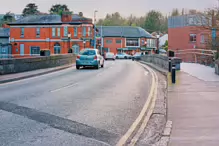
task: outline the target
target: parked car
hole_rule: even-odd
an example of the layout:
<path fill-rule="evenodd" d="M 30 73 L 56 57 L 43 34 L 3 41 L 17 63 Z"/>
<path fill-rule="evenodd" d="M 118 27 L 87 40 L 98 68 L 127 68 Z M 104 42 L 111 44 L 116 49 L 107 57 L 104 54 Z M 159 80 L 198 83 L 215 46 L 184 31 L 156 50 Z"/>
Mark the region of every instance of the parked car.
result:
<path fill-rule="evenodd" d="M 142 55 L 142 53 L 140 52 L 135 53 L 132 57 L 132 60 L 140 60 Z"/>
<path fill-rule="evenodd" d="M 107 52 L 105 55 L 105 60 L 115 60 L 115 56 L 114 53 L 110 52 Z"/>
<path fill-rule="evenodd" d="M 116 59 L 131 59 L 132 56 L 125 53 L 120 53 L 116 54 Z"/>
<path fill-rule="evenodd" d="M 100 50 L 95 49 L 91 49 L 93 48 L 89 49 L 85 49 L 81 51 L 80 52 L 77 56 L 76 61 L 76 69 L 80 69 L 80 67 L 89 67 L 87 66 L 96 67 L 94 68 L 99 69 L 99 67 L 104 67 L 104 60 L 103 55 L 102 57 L 99 51 Z"/>

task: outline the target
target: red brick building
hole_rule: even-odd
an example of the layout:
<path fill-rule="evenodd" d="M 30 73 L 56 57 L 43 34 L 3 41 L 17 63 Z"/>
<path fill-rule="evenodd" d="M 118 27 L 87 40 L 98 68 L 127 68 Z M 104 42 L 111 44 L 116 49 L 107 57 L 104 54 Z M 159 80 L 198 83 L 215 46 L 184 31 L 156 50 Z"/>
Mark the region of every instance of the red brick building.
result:
<path fill-rule="evenodd" d="M 136 52 L 140 52 L 141 51 L 145 52 L 146 51 L 150 52 L 152 50 L 156 48 L 155 42 L 153 47 L 152 43 L 151 45 L 149 40 L 152 39 L 154 40 L 154 37 L 146 31 L 143 29 L 139 27 L 123 26 L 99 26 L 98 28 L 97 26 L 98 32 L 97 37 L 99 37 L 99 47 L 103 46 L 103 51 L 106 52 L 112 52 L 116 54 L 116 53 L 121 52 L 125 52 L 129 54 Z"/>
<path fill-rule="evenodd" d="M 208 22 L 203 20 L 205 19 L 204 18 L 198 15 L 181 15 L 183 16 L 179 16 L 169 17 L 168 22 L 168 45 L 169 50 L 173 50 L 177 53 L 179 50 L 182 51 L 198 49 L 207 49 L 207 45 L 210 34 L 211 36 L 211 32 L 210 30 L 205 28 L 204 26 L 208 24 Z M 179 56 L 185 61 L 191 61 L 193 60 L 192 56 L 188 57 L 184 56 Z"/>
<path fill-rule="evenodd" d="M 70 47 L 72 48 L 74 53 L 78 54 L 78 52 L 85 47 L 92 47 L 92 41 L 94 37 L 94 31 L 92 21 L 92 19 L 82 17 L 76 14 L 67 14 L 59 15 L 40 15 L 28 16 L 20 19 L 15 22 L 8 24 L 10 27 L 10 41 L 12 45 L 12 54 L 21 55 L 21 56 L 28 55 L 32 55 L 39 54 L 40 50 L 47 49 L 51 51 L 51 54 L 63 54 L 68 53 Z"/>

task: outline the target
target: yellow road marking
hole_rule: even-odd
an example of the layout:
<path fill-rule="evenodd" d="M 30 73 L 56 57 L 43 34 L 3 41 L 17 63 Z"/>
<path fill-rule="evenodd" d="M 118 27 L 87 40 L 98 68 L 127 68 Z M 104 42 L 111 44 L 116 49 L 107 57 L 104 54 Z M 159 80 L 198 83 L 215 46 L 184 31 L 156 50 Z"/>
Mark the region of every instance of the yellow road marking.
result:
<path fill-rule="evenodd" d="M 154 92 L 154 97 L 152 101 L 151 106 L 145 118 L 144 119 L 144 120 L 141 126 L 136 134 L 132 139 L 130 144 L 128 145 L 131 146 L 135 146 L 135 145 L 144 131 L 148 123 L 148 121 L 149 121 L 154 109 L 157 97 L 158 80 L 158 78 L 155 72 L 152 70 L 152 72 L 153 72 L 155 76 L 155 80 L 157 81 L 156 84 Z"/>
<path fill-rule="evenodd" d="M 154 71 L 145 65 L 144 65 L 151 74 L 152 76 L 152 84 L 148 98 L 142 110 L 137 118 L 126 133 L 125 134 L 119 141 L 116 146 L 123 146 L 127 144 L 128 140 L 132 137 L 134 133 L 140 125 L 142 121 L 143 121 L 145 116 L 148 112 L 147 111 L 149 110 L 149 106 L 151 106 L 151 102 L 153 101 L 153 102 L 157 100 L 155 99 L 154 98 L 154 93 L 157 87 L 157 83 L 156 83 L 157 81 L 155 75 L 157 74 Z M 141 133 L 137 134 L 140 135 L 141 135 Z M 143 65 L 139 63 L 141 66 Z M 135 141 L 137 142 L 137 138 Z M 152 109 L 151 109 L 152 111 L 154 110 Z M 133 143 L 135 143 L 134 140 Z M 138 138 L 140 137 L 139 135 Z M 150 111 L 149 112 L 150 114 Z M 151 113 L 152 115 L 152 112 Z M 150 119 L 150 116 L 149 117 Z M 146 123 L 147 125 L 147 122 Z"/>

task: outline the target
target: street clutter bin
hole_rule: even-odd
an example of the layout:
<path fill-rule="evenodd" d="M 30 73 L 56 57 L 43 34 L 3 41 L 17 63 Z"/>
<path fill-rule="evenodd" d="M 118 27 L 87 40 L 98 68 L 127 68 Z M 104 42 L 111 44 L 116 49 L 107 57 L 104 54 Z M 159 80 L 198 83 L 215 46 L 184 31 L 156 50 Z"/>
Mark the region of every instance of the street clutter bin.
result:
<path fill-rule="evenodd" d="M 181 69 L 180 64 L 182 63 L 182 59 L 181 59 L 177 57 L 172 57 L 171 60 L 172 60 L 172 64 L 174 64 L 176 69 L 176 70 L 180 70 Z"/>

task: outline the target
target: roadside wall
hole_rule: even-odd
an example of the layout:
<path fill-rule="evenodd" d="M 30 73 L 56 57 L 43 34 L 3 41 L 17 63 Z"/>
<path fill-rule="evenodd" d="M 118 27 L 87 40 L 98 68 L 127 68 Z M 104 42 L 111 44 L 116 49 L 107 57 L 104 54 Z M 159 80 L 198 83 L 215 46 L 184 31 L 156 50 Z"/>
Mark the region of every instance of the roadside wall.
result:
<path fill-rule="evenodd" d="M 4 59 L 0 60 L 0 75 L 15 73 L 23 72 L 28 71 L 40 69 L 55 67 L 60 66 L 67 65 L 71 64 L 75 62 L 75 55 L 71 54 L 66 54 L 64 55 L 45 56 L 34 57 L 30 58 L 22 58 Z"/>
<path fill-rule="evenodd" d="M 168 70 L 168 65 L 169 67 L 168 62 L 168 56 L 165 56 L 156 54 L 152 54 L 150 55 L 145 55 L 141 57 L 141 60 L 146 62 L 151 63 L 160 67 L 164 69 Z"/>
<path fill-rule="evenodd" d="M 215 72 L 218 76 L 219 74 L 219 60 L 216 60 L 215 63 Z"/>

